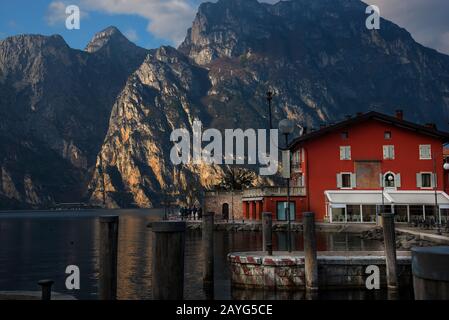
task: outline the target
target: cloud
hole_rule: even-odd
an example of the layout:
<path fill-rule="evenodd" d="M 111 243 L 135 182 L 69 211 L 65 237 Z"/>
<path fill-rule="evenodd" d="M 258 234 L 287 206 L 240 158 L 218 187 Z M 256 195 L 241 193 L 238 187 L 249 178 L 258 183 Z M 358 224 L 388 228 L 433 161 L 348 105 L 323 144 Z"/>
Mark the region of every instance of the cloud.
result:
<path fill-rule="evenodd" d="M 180 43 L 185 37 L 187 28 L 192 24 L 198 6 L 201 1 L 197 0 L 79 0 L 81 8 L 88 11 L 98 11 L 110 14 L 121 14 L 136 15 L 144 18 L 148 20 L 147 30 L 155 36 L 163 39 L 167 39 L 176 44 Z"/>
<path fill-rule="evenodd" d="M 72 4 L 73 3 L 68 3 L 61 1 L 54 1 L 50 3 L 46 13 L 45 18 L 46 21 L 49 26 L 55 26 L 60 24 L 65 25 L 65 22 L 67 18 L 66 9 L 68 6 Z M 81 19 L 86 18 L 88 17 L 88 13 L 84 11 L 80 8 L 80 13 Z"/>
<path fill-rule="evenodd" d="M 136 30 L 132 29 L 129 29 L 125 31 L 124 34 L 130 41 L 135 42 L 139 40 L 139 37 Z"/>
<path fill-rule="evenodd" d="M 377 5 L 380 9 L 382 16 L 406 29 L 411 33 L 415 40 L 426 46 L 433 48 L 445 53 L 449 54 L 449 21 L 448 17 L 449 7 L 449 0 L 365 0 L 364 2 Z"/>

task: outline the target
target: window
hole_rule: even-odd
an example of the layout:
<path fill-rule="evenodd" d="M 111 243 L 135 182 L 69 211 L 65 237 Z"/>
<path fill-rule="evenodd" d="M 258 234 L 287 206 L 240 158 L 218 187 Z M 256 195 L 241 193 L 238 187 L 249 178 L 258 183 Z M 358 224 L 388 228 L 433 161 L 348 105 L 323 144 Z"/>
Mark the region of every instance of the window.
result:
<path fill-rule="evenodd" d="M 342 189 L 351 189 L 356 188 L 356 175 L 351 173 L 341 173 L 337 175 L 337 188 Z"/>
<path fill-rule="evenodd" d="M 387 146 L 383 146 L 383 154 L 384 160 L 394 160 L 395 158 L 395 149 L 393 145 L 385 145 Z"/>
<path fill-rule="evenodd" d="M 434 188 L 436 185 L 435 177 L 433 173 L 418 173 L 417 176 L 417 187 L 420 188 L 425 189 Z"/>
<path fill-rule="evenodd" d="M 342 132 L 341 135 L 342 139 L 345 140 L 349 139 L 349 134 L 346 130 L 345 132 Z"/>
<path fill-rule="evenodd" d="M 349 146 L 341 146 L 340 149 L 340 160 L 351 160 L 351 147 Z"/>
<path fill-rule="evenodd" d="M 431 150 L 431 145 L 420 145 L 419 149 L 420 155 L 420 160 L 430 160 L 432 159 Z"/>
<path fill-rule="evenodd" d="M 386 131 L 384 134 L 385 141 L 386 140 L 390 140 L 392 139 L 392 135 L 391 131 Z"/>
<path fill-rule="evenodd" d="M 300 150 L 296 150 L 298 151 L 294 152 L 292 162 L 292 168 L 294 171 L 295 172 L 300 172 L 301 166 L 301 152 Z"/>
<path fill-rule="evenodd" d="M 383 174 L 380 175 L 381 179 L 381 186 L 385 188 L 400 188 L 401 186 L 401 176 L 400 174 L 396 174 L 392 172 L 387 172 L 386 174 L 382 175 Z"/>
<path fill-rule="evenodd" d="M 277 220 L 280 221 L 286 221 L 288 220 L 287 209 L 287 202 L 278 202 L 277 205 Z M 290 205 L 290 221 L 295 221 L 296 219 L 295 217 L 296 207 L 294 202 L 291 202 Z"/>
<path fill-rule="evenodd" d="M 299 174 L 296 179 L 296 187 L 304 187 L 305 185 L 304 181 L 304 177 L 303 174 Z"/>

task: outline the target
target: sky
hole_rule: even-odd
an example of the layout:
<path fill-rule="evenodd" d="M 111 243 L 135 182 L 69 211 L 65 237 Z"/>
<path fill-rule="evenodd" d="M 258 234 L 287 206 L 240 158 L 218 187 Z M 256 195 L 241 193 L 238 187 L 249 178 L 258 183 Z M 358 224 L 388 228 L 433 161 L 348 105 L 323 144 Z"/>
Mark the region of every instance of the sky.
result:
<path fill-rule="evenodd" d="M 57 34 L 62 35 L 71 47 L 83 50 L 94 34 L 112 25 L 117 27 L 132 41 L 145 48 L 155 48 L 161 45 L 170 45 L 177 46 L 185 37 L 187 28 L 191 26 L 201 0 L 0 0 L 0 39 L 13 35 L 22 34 L 42 34 L 46 35 Z M 377 5 L 380 9 L 381 15 L 386 18 L 407 29 L 418 42 L 444 53 L 449 54 L 449 0 L 365 0 L 366 3 Z M 67 30 L 65 26 L 66 15 L 65 8 L 69 5 L 78 5 L 81 11 L 81 30 Z M 262 0 L 266 2 L 276 3 L 278 0 Z"/>

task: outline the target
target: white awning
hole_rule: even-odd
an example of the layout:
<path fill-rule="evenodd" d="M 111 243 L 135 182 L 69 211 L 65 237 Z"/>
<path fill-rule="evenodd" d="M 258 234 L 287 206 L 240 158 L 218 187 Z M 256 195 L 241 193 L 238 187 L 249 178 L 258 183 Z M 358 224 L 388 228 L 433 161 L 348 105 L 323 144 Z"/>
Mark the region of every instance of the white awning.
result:
<path fill-rule="evenodd" d="M 383 202 L 386 205 L 435 205 L 435 191 L 384 191 L 382 200 L 382 191 L 365 191 L 343 190 L 338 191 L 324 191 L 328 202 L 333 207 L 339 207 L 345 204 L 348 205 L 382 205 Z M 437 191 L 437 200 L 438 204 L 441 208 L 445 208 L 449 206 L 449 196 L 445 193 L 441 191 Z"/>
<path fill-rule="evenodd" d="M 414 205 L 435 205 L 436 200 L 438 204 L 440 206 L 449 205 L 449 197 L 445 192 L 438 191 L 436 199 L 435 198 L 435 191 L 394 191 L 392 192 L 388 192 L 389 196 L 393 199 L 393 204 L 399 205 L 403 204 Z"/>
<path fill-rule="evenodd" d="M 368 205 L 380 205 L 384 202 L 386 205 L 391 204 L 391 198 L 384 194 L 384 199 L 382 202 L 382 191 L 349 191 L 326 191 L 325 193 L 328 201 L 332 206 L 336 205 L 336 207 L 343 204 L 350 205 L 361 205 L 359 204 Z"/>

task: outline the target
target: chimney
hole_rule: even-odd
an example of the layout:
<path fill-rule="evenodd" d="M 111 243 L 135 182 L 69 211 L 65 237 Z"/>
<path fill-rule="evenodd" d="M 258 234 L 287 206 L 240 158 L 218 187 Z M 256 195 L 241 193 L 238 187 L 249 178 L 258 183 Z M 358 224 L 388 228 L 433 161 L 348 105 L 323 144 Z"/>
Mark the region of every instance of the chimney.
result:
<path fill-rule="evenodd" d="M 304 135 L 308 134 L 308 127 L 303 126 L 305 127 L 303 127 L 302 135 Z"/>
<path fill-rule="evenodd" d="M 403 110 L 399 110 L 401 109 L 397 110 L 396 111 L 396 118 L 400 120 L 404 120 L 404 114 Z"/>

